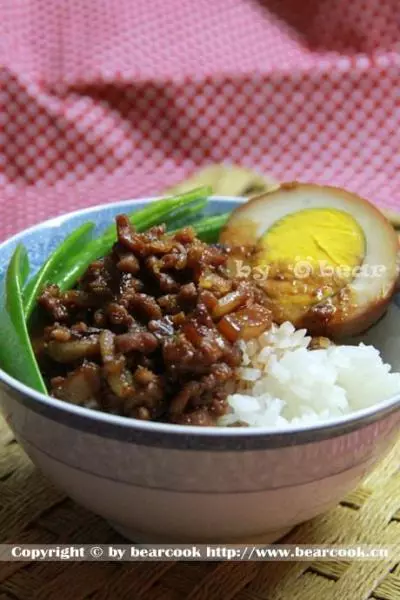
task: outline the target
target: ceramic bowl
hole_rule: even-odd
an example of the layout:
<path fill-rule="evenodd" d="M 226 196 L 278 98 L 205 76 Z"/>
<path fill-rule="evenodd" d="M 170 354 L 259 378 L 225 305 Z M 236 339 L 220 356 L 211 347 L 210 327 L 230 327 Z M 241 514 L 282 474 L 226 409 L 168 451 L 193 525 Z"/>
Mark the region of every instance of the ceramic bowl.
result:
<path fill-rule="evenodd" d="M 15 436 L 32 460 L 52 482 L 77 502 L 105 518 L 119 531 L 132 540 L 143 542 L 269 542 L 279 538 L 294 526 L 325 511 L 340 501 L 387 452 L 398 436 L 400 421 L 400 398 L 396 397 L 348 417 L 315 426 L 297 428 L 287 431 L 247 428 L 201 428 L 142 422 L 71 405 L 35 392 L 0 370 L 0 391 L 2 411 Z M 99 231 L 110 223 L 115 215 L 143 206 L 148 200 L 136 200 L 79 211 L 40 224 L 21 233 L 0 245 L 0 278 L 18 241 L 26 244 L 32 267 L 36 270 L 66 234 L 86 220 L 95 220 Z M 385 317 L 368 334 L 367 339 L 379 347 L 385 359 L 400 371 L 400 310 L 394 301 Z M 212 198 L 208 210 L 215 213 L 231 209 L 241 200 L 229 198 Z"/>

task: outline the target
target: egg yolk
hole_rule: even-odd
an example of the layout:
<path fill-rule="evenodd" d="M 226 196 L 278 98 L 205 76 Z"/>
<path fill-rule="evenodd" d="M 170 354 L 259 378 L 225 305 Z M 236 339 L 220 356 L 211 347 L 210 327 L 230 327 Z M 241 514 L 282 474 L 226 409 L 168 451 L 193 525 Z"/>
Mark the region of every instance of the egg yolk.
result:
<path fill-rule="evenodd" d="M 282 318 L 294 321 L 307 311 L 311 306 L 336 293 L 354 279 L 355 268 L 362 264 L 365 254 L 366 245 L 364 233 L 357 221 L 349 214 L 340 210 L 327 208 L 303 209 L 288 215 L 275 223 L 258 242 L 255 264 L 260 268 L 268 268 L 268 275 L 263 286 L 271 299 L 282 314 Z"/>
<path fill-rule="evenodd" d="M 315 264 L 334 266 L 339 271 L 338 267 L 344 266 L 352 268 L 361 264 L 365 253 L 365 240 L 363 231 L 355 219 L 348 213 L 335 209 L 307 209 L 288 215 L 273 225 L 260 241 L 260 248 L 262 256 L 268 263 L 285 263 L 292 266 L 299 261 L 309 261 Z"/>

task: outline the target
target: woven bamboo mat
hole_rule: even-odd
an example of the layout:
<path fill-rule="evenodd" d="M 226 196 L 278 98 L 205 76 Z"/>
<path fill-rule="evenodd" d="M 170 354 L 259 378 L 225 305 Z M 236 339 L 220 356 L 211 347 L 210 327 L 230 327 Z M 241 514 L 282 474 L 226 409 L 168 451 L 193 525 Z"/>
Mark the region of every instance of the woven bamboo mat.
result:
<path fill-rule="evenodd" d="M 332 562 L 210 563 L 0 563 L 0 600 L 55 600 L 61 597 L 66 600 L 323 600 L 400 600 L 400 565 L 383 561 L 371 562 L 331 561 Z M 123 539 L 112 530 L 106 522 L 76 504 L 54 488 L 33 465 L 16 442 L 6 424 L 0 419 L 0 542 L 5 543 L 61 543 L 70 544 L 123 543 Z M 347 544 L 364 543 L 380 545 L 397 544 L 400 550 L 400 442 L 362 485 L 328 513 L 296 528 L 284 539 L 286 544 Z M 250 193 L 262 189 L 262 182 L 252 174 L 243 170 L 235 174 L 236 189 L 226 188 L 225 174 L 213 169 L 201 181 L 208 183 L 210 176 L 216 177 L 215 193 Z M 266 186 L 274 184 L 264 179 Z M 232 186 L 232 171 L 229 178 Z"/>
<path fill-rule="evenodd" d="M 400 565 L 382 561 L 376 562 L 335 561 L 331 562 L 211 563 L 28 563 L 0 563 L 0 600 L 55 600 L 61 597 L 65 600 L 336 600 L 400 600 Z M 77 505 L 54 488 L 33 465 L 13 438 L 4 421 L 0 421 L 0 539 L 2 543 L 57 543 L 74 544 L 121 543 L 125 542 L 103 520 Z M 338 506 L 326 514 L 296 528 L 285 539 L 285 543 L 336 544 L 397 544 L 400 549 L 400 441 L 391 453 L 357 490 L 353 492 Z"/>

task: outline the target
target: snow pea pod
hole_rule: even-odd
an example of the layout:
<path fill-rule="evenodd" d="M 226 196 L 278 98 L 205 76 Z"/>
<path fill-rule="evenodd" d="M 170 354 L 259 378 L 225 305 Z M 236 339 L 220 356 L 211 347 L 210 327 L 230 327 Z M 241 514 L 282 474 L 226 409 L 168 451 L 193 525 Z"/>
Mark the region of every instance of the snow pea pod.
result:
<path fill-rule="evenodd" d="M 210 193 L 210 188 L 204 187 L 173 198 L 164 199 L 150 203 L 144 208 L 129 215 L 131 223 L 135 226 L 137 231 L 141 232 L 153 226 L 164 222 L 171 223 L 175 219 L 180 220 L 193 215 L 194 211 L 199 212 L 203 209 L 206 203 L 206 198 Z M 52 282 L 60 287 L 61 291 L 67 290 L 74 286 L 92 262 L 108 253 L 116 239 L 116 232 L 115 223 L 98 237 L 94 239 L 84 248 L 63 265 L 58 272 L 56 277 Z"/>
<path fill-rule="evenodd" d="M 90 235 L 94 227 L 93 223 L 89 222 L 84 224 L 67 236 L 50 256 L 35 276 L 31 278 L 25 286 L 23 292 L 23 299 L 25 319 L 28 321 L 34 308 L 38 296 L 45 283 L 56 281 L 58 271 L 62 269 L 62 264 L 71 257 L 75 256 L 78 251 L 90 240 Z"/>
<path fill-rule="evenodd" d="M 155 225 L 161 224 L 174 215 L 180 218 L 185 217 L 185 210 L 193 203 L 207 198 L 212 192 L 211 187 L 201 187 L 171 198 L 164 198 L 150 203 L 140 210 L 132 213 L 129 216 L 131 223 L 136 227 L 138 231 L 142 231 Z M 114 222 L 110 227 L 107 228 L 103 234 L 105 237 L 112 233 L 114 238 L 116 237 L 116 227 Z"/>
<path fill-rule="evenodd" d="M 206 217 L 202 219 L 191 224 L 197 235 L 202 241 L 209 243 L 213 243 L 217 242 L 222 228 L 227 221 L 230 215 L 229 213 L 223 213 L 223 214 Z M 173 232 L 176 231 L 174 228 Z"/>
<path fill-rule="evenodd" d="M 20 243 L 15 250 L 2 283 L 3 290 L 0 296 L 0 324 L 1 332 L 0 355 L 0 366 L 9 374 L 28 386 L 47 395 L 47 390 L 38 366 L 29 335 L 24 312 L 22 288 L 29 274 L 29 261 L 25 247 Z"/>

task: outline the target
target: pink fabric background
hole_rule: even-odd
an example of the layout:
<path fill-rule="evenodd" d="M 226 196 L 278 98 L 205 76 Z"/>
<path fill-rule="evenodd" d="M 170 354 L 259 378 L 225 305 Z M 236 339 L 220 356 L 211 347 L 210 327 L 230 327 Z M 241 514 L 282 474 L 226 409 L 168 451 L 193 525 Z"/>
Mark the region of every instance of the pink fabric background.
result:
<path fill-rule="evenodd" d="M 335 183 L 355 190 L 381 205 L 400 208 L 400 2 L 396 0 L 27 0 L 0 0 L 0 239 L 46 218 L 81 207 L 159 192 L 209 162 L 235 162 L 270 173 L 282 180 L 296 179 Z"/>

